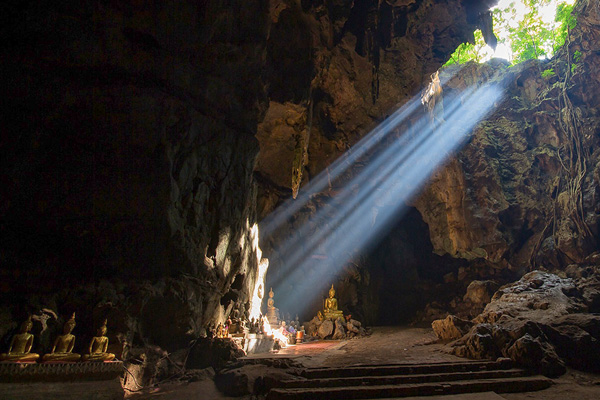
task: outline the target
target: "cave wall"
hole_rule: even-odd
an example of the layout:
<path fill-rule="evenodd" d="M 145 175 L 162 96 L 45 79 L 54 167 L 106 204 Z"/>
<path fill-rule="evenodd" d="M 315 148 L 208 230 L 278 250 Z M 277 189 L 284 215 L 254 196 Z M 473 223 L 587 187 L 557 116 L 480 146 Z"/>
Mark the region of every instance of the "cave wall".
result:
<path fill-rule="evenodd" d="M 185 337 L 199 335 L 208 324 L 222 321 L 235 303 L 244 305 L 255 285 L 258 260 L 257 248 L 252 245 L 256 192 L 252 174 L 258 149 L 256 126 L 267 106 L 263 79 L 269 23 L 267 1 L 238 2 L 204 1 L 153 2 L 149 1 L 87 1 L 80 2 L 10 1 L 1 5 L 3 43 L 1 49 L 2 71 L 3 134 L 0 142 L 2 175 L 0 217 L 2 335 L 28 313 L 38 313 L 41 308 L 52 309 L 60 320 L 77 310 L 79 335 L 95 332 L 95 326 L 108 315 L 111 342 L 117 333 L 168 347 L 186 343 Z"/>
<path fill-rule="evenodd" d="M 277 1 L 271 3 L 272 30 L 268 42 L 269 107 L 258 128 L 257 137 L 260 147 L 256 168 L 259 218 L 264 217 L 293 195 L 295 190 L 320 173 L 396 109 L 417 94 L 433 72 L 438 69 L 461 42 L 471 40 L 477 25 L 477 15 L 493 5 L 495 1 L 477 2 L 424 0 L 420 1 L 362 1 Z M 373 321 L 377 320 L 378 294 L 366 285 L 374 285 L 359 254 L 352 254 L 353 262 L 346 266 L 344 272 L 323 277 L 324 281 L 335 282 L 339 289 L 340 302 L 362 315 L 370 314 Z M 285 235 L 261 238 L 261 246 L 270 259 L 267 287 L 285 280 L 285 287 L 275 287 L 275 293 L 297 292 L 301 288 L 283 278 L 286 261 L 273 249 L 285 239 Z M 317 194 L 286 226 L 291 233 L 307 222 L 312 232 L 319 223 L 312 218 L 317 211 L 331 206 L 327 200 L 339 190 L 334 181 L 327 193 Z M 322 305 L 318 298 L 306 307 L 313 313 Z M 358 174 L 367 161 L 366 157 L 349 174 Z M 301 49 L 296 52 L 281 44 L 281 40 Z M 359 308 L 357 298 L 365 298 Z"/>
<path fill-rule="evenodd" d="M 388 1 L 363 0 L 351 2 L 342 0 L 297 2 L 277 0 L 271 3 L 272 31 L 268 43 L 269 110 L 259 126 L 257 137 L 261 146 L 256 168 L 261 180 L 262 200 L 260 210 L 261 217 L 268 214 L 282 198 L 287 198 L 292 188 L 291 173 L 296 151 L 304 144 L 307 148 L 307 156 L 302 168 L 303 183 L 324 170 L 379 122 L 418 92 L 431 73 L 440 67 L 459 44 L 472 39 L 477 19 L 472 17 L 492 6 L 496 1 L 466 2 L 456 0 Z"/>
<path fill-rule="evenodd" d="M 578 17 L 577 25 L 571 33 L 568 47 L 563 47 L 552 61 L 531 60 L 510 68 L 493 62 L 484 65 L 470 64 L 463 67 L 447 84 L 445 90 L 448 94 L 495 79 L 505 86 L 505 98 L 493 114 L 476 129 L 470 141 L 445 168 L 434 175 L 429 185 L 415 203 L 430 228 L 432 242 L 436 252 L 469 259 L 484 259 L 500 268 L 508 268 L 522 273 L 533 268 L 563 269 L 571 263 L 585 263 L 593 253 L 598 251 L 599 223 L 598 197 L 600 189 L 597 173 L 600 124 L 598 113 L 598 51 L 594 44 L 598 37 L 598 8 L 584 1 L 578 3 L 575 13 Z M 451 76 L 456 73 L 457 66 L 443 71 L 442 76 Z M 541 73 L 551 69 L 555 75 L 544 78 Z"/>
<path fill-rule="evenodd" d="M 135 0 L 90 0 L 81 2 L 11 1 L 2 3 L 2 112 L 0 224 L 0 291 L 2 336 L 27 314 L 47 307 L 57 313 L 54 325 L 76 310 L 82 335 L 91 334 L 95 325 L 108 316 L 111 341 L 146 342 L 174 349 L 228 315 L 234 306 L 246 305 L 256 280 L 260 252 L 254 245 L 254 224 L 292 194 L 294 161 L 301 157 L 299 179 L 303 183 L 323 170 L 394 109 L 413 96 L 460 43 L 471 38 L 479 15 L 496 1 L 422 0 L 368 0 L 183 1 L 165 4 Z M 416 205 L 429 229 L 432 246 L 439 253 L 520 267 L 522 240 L 542 237 L 552 201 L 526 193 L 536 178 L 546 183 L 556 165 L 556 149 L 561 139 L 552 123 L 557 111 L 518 114 L 513 107 L 511 129 L 480 130 L 464 153 L 448 167 L 455 170 L 447 180 L 442 171 Z M 572 48 L 582 50 L 581 70 L 588 72 L 593 84 L 574 76 L 573 98 L 581 114 L 591 162 L 584 184 L 588 224 L 597 236 L 598 147 L 596 114 L 598 74 L 597 13 L 581 12 L 580 34 Z M 546 83 L 529 69 L 516 70 L 514 93 L 531 106 Z M 595 245 L 580 246 L 565 216 L 564 238 L 555 243 L 570 260 L 583 259 Z M 527 153 L 501 162 L 507 167 L 499 170 L 496 156 L 510 150 Z M 514 163 L 538 177 L 511 171 Z M 352 293 L 341 288 L 339 297 L 352 299 Z M 529 121 L 539 117 L 545 121 L 534 126 Z M 492 177 L 477 175 L 481 167 Z M 480 191 L 468 193 L 473 184 Z M 447 224 L 454 217 L 459 225 Z M 482 226 L 470 233 L 470 226 Z"/>
<path fill-rule="evenodd" d="M 532 61 L 510 68 L 496 59 L 484 65 L 471 64 L 442 71 L 442 79 L 453 76 L 443 87 L 447 98 L 470 86 L 480 86 L 491 80 L 500 81 L 505 89 L 505 95 L 493 114 L 477 128 L 467 145 L 430 179 L 423 192 L 413 203 L 427 225 L 434 253 L 465 260 L 469 267 L 454 270 L 444 278 L 444 287 L 454 286 L 443 307 L 458 308 L 465 289 L 464 280 L 492 279 L 502 284 L 518 278 L 533 268 L 563 269 L 570 264 L 587 262 L 598 250 L 598 97 L 597 5 L 581 0 L 575 10 L 579 23 L 570 35 L 568 51 L 563 48 L 552 61 Z M 403 103 L 425 84 L 431 72 L 441 65 L 435 49 L 448 47 L 463 34 L 459 29 L 475 22 L 469 8 L 474 2 L 463 2 L 457 6 L 465 14 L 453 14 L 452 35 L 444 36 L 448 2 L 391 2 L 393 29 L 385 30 L 387 7 L 374 9 L 362 27 L 375 23 L 377 32 L 395 32 L 390 42 L 378 35 L 378 58 L 371 55 L 366 47 L 360 45 L 369 35 L 359 35 L 353 28 L 359 21 L 350 15 L 340 31 L 332 22 L 333 40 L 324 41 L 332 50 L 321 50 L 322 57 L 316 57 L 311 92 L 306 92 L 302 102 L 295 97 L 272 99 L 267 114 L 259 127 L 258 136 L 261 148 L 257 168 L 261 184 L 259 190 L 259 215 L 265 215 L 293 190 L 291 174 L 299 147 L 308 136 L 309 141 L 303 173 L 304 183 L 321 171 L 387 115 L 392 107 Z M 375 284 L 370 272 L 385 267 L 389 254 L 365 262 L 357 255 L 344 271 L 324 278 L 337 284 L 343 298 L 345 290 L 371 293 Z M 327 206 L 326 198 L 335 195 L 337 187 L 330 187 L 328 193 L 320 193 L 288 224 L 291 231 L 310 221 L 316 211 Z M 328 15 L 328 23 L 335 19 L 330 9 L 314 6 L 295 10 L 308 22 Z M 583 160 L 581 180 L 560 163 L 578 162 L 568 149 L 580 146 Z M 370 308 L 372 316 L 378 315 L 379 296 L 364 295 L 363 311 Z M 421 282 L 431 296 L 442 292 L 435 282 Z M 277 267 L 286 263 L 273 254 L 271 275 L 277 280 Z M 574 136 L 560 127 L 569 117 L 578 133 Z M 353 295 L 340 303 L 350 309 L 355 305 L 357 296 Z M 307 22 L 305 27 L 317 38 L 316 24 Z M 555 71 L 555 76 L 543 78 L 541 72 L 547 69 Z M 582 197 L 571 196 L 577 186 Z M 273 243 L 263 241 L 267 253 Z M 409 245 L 402 240 L 394 249 Z M 403 260 L 397 260 L 396 268 L 405 265 Z M 363 168 L 359 162 L 352 174 Z M 309 133 L 307 120 L 313 122 Z"/>

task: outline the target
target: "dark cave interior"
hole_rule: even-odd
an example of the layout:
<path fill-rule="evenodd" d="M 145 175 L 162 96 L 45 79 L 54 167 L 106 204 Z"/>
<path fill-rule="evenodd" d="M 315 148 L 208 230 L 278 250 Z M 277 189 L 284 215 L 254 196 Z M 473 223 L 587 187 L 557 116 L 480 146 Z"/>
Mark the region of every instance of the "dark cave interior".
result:
<path fill-rule="evenodd" d="M 333 182 L 302 205 L 301 216 L 287 220 L 282 236 L 259 241 L 259 225 L 291 199 L 295 186 L 306 187 L 401 106 L 418 97 L 457 46 L 473 37 L 479 18 L 497 1 L 437 0 L 293 0 L 144 2 L 139 0 L 31 1 L 8 0 L 0 6 L 2 127 L 0 171 L 0 351 L 5 352 L 23 320 L 33 317 L 34 349 L 42 355 L 50 351 L 53 339 L 74 311 L 77 316 L 75 351 L 82 352 L 106 319 L 111 351 L 126 362 L 186 348 L 237 312 L 248 313 L 260 286 L 263 304 L 272 284 L 280 311 L 309 322 L 321 308 L 331 283 L 335 286 L 340 308 L 368 326 L 426 324 L 454 316 L 457 355 L 474 358 L 508 357 L 521 364 L 536 357 L 515 355 L 507 350 L 529 334 L 546 360 L 590 370 L 590 357 L 600 354 L 600 279 L 600 77 L 600 10 L 593 1 L 577 1 L 577 26 L 570 32 L 569 43 L 550 60 L 530 60 L 509 68 L 501 60 L 441 69 L 444 99 L 493 82 L 502 84 L 506 93 L 458 152 L 432 174 L 399 220 L 367 250 L 354 255 L 342 270 L 325 273 L 319 288 L 284 284 L 286 260 L 271 251 L 303 222 L 312 220 L 340 190 Z M 158 360 L 138 375 L 140 381 L 158 380 Z M 352 179 L 366 164 L 362 158 L 347 174 Z M 416 121 L 402 121 L 395 129 L 404 130 Z M 540 75 L 547 68 L 556 72 L 551 78 Z M 307 257 L 334 257 L 312 252 Z"/>

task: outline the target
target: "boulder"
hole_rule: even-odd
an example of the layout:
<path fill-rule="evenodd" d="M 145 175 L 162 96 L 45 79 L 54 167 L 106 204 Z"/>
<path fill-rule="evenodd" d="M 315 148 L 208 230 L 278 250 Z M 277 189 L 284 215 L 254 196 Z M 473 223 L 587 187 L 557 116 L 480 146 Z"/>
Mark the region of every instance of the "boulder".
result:
<path fill-rule="evenodd" d="M 566 372 L 565 364 L 558 356 L 554 348 L 550 343 L 544 342 L 539 338 L 535 338 L 527 334 L 515 341 L 513 345 L 507 350 L 507 354 L 512 360 L 525 367 L 530 368 L 549 377 L 558 377 Z"/>
<path fill-rule="evenodd" d="M 600 358 L 600 341 L 592 336 L 587 331 L 576 325 L 569 325 L 564 324 L 547 328 L 547 335 L 549 340 L 554 346 L 559 356 L 563 358 L 568 365 L 578 369 L 596 371 L 600 370 L 600 365 L 597 363 Z"/>
<path fill-rule="evenodd" d="M 334 326 L 333 322 L 329 320 L 326 320 L 322 322 L 322 323 L 318 328 L 317 335 L 322 339 L 324 339 L 328 337 L 332 334 L 334 330 Z"/>
<path fill-rule="evenodd" d="M 440 340 L 445 341 L 449 341 L 457 339 L 461 337 L 469 331 L 473 325 L 473 323 L 459 318 L 453 315 L 450 315 L 443 319 L 436 320 L 432 322 L 432 327 L 436 335 Z"/>
<path fill-rule="evenodd" d="M 220 391 L 227 396 L 233 396 L 237 397 L 251 395 L 263 395 L 280 381 L 294 379 L 298 371 L 293 368 L 295 366 L 287 360 L 276 360 L 276 362 L 271 362 L 274 360 L 253 360 L 234 364 L 230 367 L 219 372 L 215 377 L 215 384 Z"/>
<path fill-rule="evenodd" d="M 336 340 L 340 340 L 345 338 L 346 336 L 346 329 L 345 331 L 343 320 L 339 318 L 335 320 L 335 330 L 332 339 Z"/>
<path fill-rule="evenodd" d="M 458 346 L 454 348 L 453 354 L 474 359 L 495 359 L 502 353 L 496 344 L 492 334 L 493 333 L 492 326 L 488 324 L 481 324 L 473 327 L 469 332 L 461 341 L 462 345 Z"/>
<path fill-rule="evenodd" d="M 206 338 L 199 338 L 191 349 L 187 358 L 186 368 L 197 369 L 201 369 L 209 367 L 217 368 L 221 368 L 226 364 L 239 358 L 245 355 L 243 350 L 239 349 L 232 339 Z"/>
<path fill-rule="evenodd" d="M 475 305 L 484 305 L 490 302 L 494 293 L 500 287 L 496 282 L 488 280 L 484 281 L 474 280 L 468 285 L 466 293 L 463 298 L 464 301 L 469 301 Z"/>
<path fill-rule="evenodd" d="M 308 337 L 313 337 L 317 335 L 318 333 L 318 329 L 322 323 L 323 321 L 320 320 L 315 316 L 312 320 L 307 323 L 305 323 L 305 331 Z"/>
<path fill-rule="evenodd" d="M 508 357 L 521 366 L 537 371 L 549 376 L 557 376 L 565 371 L 565 365 L 584 370 L 595 371 L 600 370 L 597 361 L 600 357 L 600 316 L 586 312 L 588 310 L 583 293 L 598 290 L 600 285 L 596 281 L 596 268 L 570 266 L 565 273 L 555 274 L 539 271 L 534 271 L 525 275 L 518 281 L 500 288 L 494 295 L 482 313 L 469 322 L 450 316 L 443 320 L 434 321 L 432 326 L 437 336 L 448 340 L 461 337 L 451 344 L 453 354 L 477 359 L 497 357 L 501 355 Z M 471 287 L 469 298 L 480 290 L 473 289 L 484 285 L 478 284 Z M 467 333 L 464 329 L 471 324 L 475 324 Z"/>

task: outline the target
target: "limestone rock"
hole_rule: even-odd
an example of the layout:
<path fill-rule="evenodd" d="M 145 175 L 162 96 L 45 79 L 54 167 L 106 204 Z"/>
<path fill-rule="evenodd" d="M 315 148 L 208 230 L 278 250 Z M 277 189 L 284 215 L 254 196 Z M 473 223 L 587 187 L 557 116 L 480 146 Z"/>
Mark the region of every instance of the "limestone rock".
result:
<path fill-rule="evenodd" d="M 553 346 L 547 342 L 543 342 L 538 338 L 533 338 L 528 333 L 515 341 L 511 347 L 507 349 L 507 355 L 518 364 L 537 370 L 543 374 L 550 377 L 558 377 L 566 372 L 565 366 L 556 353 Z"/>
<path fill-rule="evenodd" d="M 7 28 L 15 45 L 6 50 L 6 73 L 3 78 L 2 96 L 14 99 L 4 124 L 8 139 L 1 144 L 9 156 L 2 158 L 3 171 L 9 171 L 0 190 L 3 237 L 0 252 L 12 258 L 2 261 L 16 271 L 27 272 L 28 288 L 23 298 L 32 299 L 31 309 L 51 308 L 62 313 L 66 307 L 76 309 L 78 320 L 78 342 L 96 331 L 91 316 L 98 301 L 109 294 L 97 290 L 95 299 L 82 299 L 78 292 L 90 282 L 111 281 L 123 298 L 112 305 L 127 313 L 133 328 L 142 317 L 146 328 L 150 328 L 147 316 L 139 317 L 140 304 L 134 300 L 146 281 L 160 291 L 161 279 L 177 280 L 164 308 L 152 300 L 156 318 L 166 326 L 154 338 L 152 328 L 142 332 L 116 331 L 109 326 L 109 335 L 118 334 L 165 345 L 170 339 L 164 334 L 168 327 L 176 331 L 171 347 L 181 347 L 183 331 L 196 338 L 203 327 L 225 318 L 233 303 L 244 304 L 250 297 L 257 275 L 257 250 L 253 244 L 252 226 L 257 222 L 253 168 L 259 148 L 254 134 L 268 102 L 262 72 L 265 68 L 268 27 L 267 2 L 261 0 L 234 10 L 213 0 L 200 3 L 186 0 L 166 5 L 103 5 L 94 0 L 81 7 L 77 4 L 44 7 L 8 5 L 4 12 L 12 17 Z M 34 33 L 45 40 L 31 46 L 17 44 Z M 177 313 L 171 313 L 178 297 L 185 300 Z M 187 278 L 198 279 L 195 288 L 188 291 Z M 238 19 L 233 31 L 221 21 Z M 28 58 L 31 69 L 22 69 L 22 57 Z M 35 20 L 36 29 L 22 21 Z M 120 343 L 110 336 L 110 343 Z"/>
<path fill-rule="evenodd" d="M 218 369 L 223 367 L 228 363 L 236 360 L 244 356 L 244 352 L 236 346 L 234 342 L 230 339 L 206 338 L 198 338 L 195 344 L 191 349 L 187 358 L 186 368 L 201 369 L 211 367 Z"/>
<path fill-rule="evenodd" d="M 436 335 L 440 340 L 447 341 L 454 340 L 459 338 L 466 334 L 471 328 L 474 324 L 469 321 L 464 320 L 452 315 L 450 315 L 443 319 L 436 320 L 432 322 L 432 327 Z"/>
<path fill-rule="evenodd" d="M 470 301 L 473 305 L 478 306 L 485 306 L 485 304 L 489 303 L 494 293 L 498 288 L 499 286 L 496 282 L 490 281 L 481 281 L 475 280 L 470 283 L 464 296 L 463 300 Z"/>
<path fill-rule="evenodd" d="M 319 320 L 318 317 L 314 316 L 312 320 L 305 324 L 305 331 L 308 336 L 309 337 L 313 337 L 317 335 L 319 327 L 320 327 L 323 322 L 323 321 Z"/>
<path fill-rule="evenodd" d="M 334 329 L 334 325 L 332 321 L 330 320 L 324 320 L 322 324 L 318 327 L 318 336 L 322 339 L 324 339 L 328 337 L 333 333 Z"/>
<path fill-rule="evenodd" d="M 600 316 L 587 314 L 572 314 L 558 319 L 549 327 L 545 329 L 546 334 L 549 340 L 554 346 L 559 356 L 565 360 L 567 364 L 575 368 L 583 370 L 599 371 L 600 367 L 597 360 L 600 359 Z"/>
<path fill-rule="evenodd" d="M 343 319 L 339 318 L 335 320 L 335 325 L 334 332 L 332 338 L 334 340 L 340 340 L 345 338 L 346 336 L 346 330 L 344 326 Z"/>
<path fill-rule="evenodd" d="M 598 288 L 584 277 L 585 273 L 571 268 L 570 273 L 574 278 L 563 278 L 551 273 L 536 271 L 527 274 L 520 280 L 512 284 L 501 287 L 483 312 L 473 320 L 476 325 L 464 336 L 452 344 L 452 352 L 457 355 L 473 358 L 494 358 L 502 355 L 510 358 L 518 364 L 538 371 L 549 376 L 556 376 L 564 373 L 566 365 L 586 370 L 598 371 L 597 360 L 600 355 L 600 316 L 584 312 L 588 309 L 581 299 L 582 286 L 590 290 Z"/>
<path fill-rule="evenodd" d="M 487 324 L 481 324 L 473 327 L 463 339 L 459 341 L 463 345 L 457 346 L 453 349 L 453 354 L 474 359 L 495 359 L 500 355 L 500 351 L 498 348 L 492 335 L 492 327 Z"/>

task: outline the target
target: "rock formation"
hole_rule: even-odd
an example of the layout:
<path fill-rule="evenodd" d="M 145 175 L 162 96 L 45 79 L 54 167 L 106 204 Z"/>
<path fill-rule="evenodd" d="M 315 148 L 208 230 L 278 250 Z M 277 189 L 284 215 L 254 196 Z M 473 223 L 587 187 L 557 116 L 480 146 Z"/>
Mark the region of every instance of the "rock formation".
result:
<path fill-rule="evenodd" d="M 598 370 L 597 358 L 600 354 L 600 317 L 596 314 L 598 310 L 597 297 L 600 290 L 600 281 L 597 276 L 599 266 L 578 267 L 574 265 L 565 273 L 561 272 L 562 277 L 552 273 L 537 271 L 530 272 L 517 282 L 501 287 L 481 314 L 470 322 L 451 316 L 443 320 L 434 321 L 432 327 L 439 338 L 445 340 L 458 339 L 450 344 L 452 353 L 458 355 L 477 359 L 503 357 L 509 357 L 519 364 L 539 371 L 550 376 L 556 376 L 564 373 L 565 364 L 584 370 Z"/>
<path fill-rule="evenodd" d="M 144 4 L 137 1 L 89 1 L 81 3 L 9 2 L 3 5 L 2 94 L 4 101 L 0 197 L 0 336 L 8 338 L 17 321 L 30 312 L 39 319 L 47 308 L 62 316 L 77 312 L 82 344 L 88 341 L 97 322 L 109 318 L 110 343 L 124 348 L 124 356 L 137 354 L 135 346 L 175 351 L 226 319 L 234 308 L 248 310 L 258 275 L 257 222 L 338 157 L 391 112 L 414 96 L 460 43 L 470 39 L 494 0 L 328 0 L 224 2 L 210 0 Z M 532 61 L 507 70 L 501 78 L 508 92 L 494 114 L 478 128 L 465 148 L 431 179 L 423 194 L 412 203 L 412 224 L 436 254 L 427 256 L 425 270 L 419 270 L 419 241 L 399 240 L 415 256 L 407 270 L 392 274 L 416 289 L 414 293 L 390 284 L 385 293 L 401 293 L 394 301 L 413 301 L 413 311 L 439 295 L 440 312 L 447 303 L 484 302 L 484 296 L 462 298 L 468 283 L 475 280 L 505 283 L 536 267 L 563 269 L 571 263 L 589 263 L 598 246 L 600 155 L 598 106 L 600 99 L 599 10 L 589 1 L 578 2 L 578 24 L 565 48 L 550 62 Z M 365 266 L 369 257 L 359 255 L 341 276 L 340 298 L 361 321 L 381 311 L 373 296 L 386 279 L 384 268 L 372 274 Z M 467 65 L 443 87 L 446 95 L 487 81 L 504 66 L 495 64 Z M 308 204 L 301 218 L 288 222 L 292 230 L 339 189 L 331 186 Z M 547 342 L 529 332 L 510 352 L 516 358 L 534 345 L 543 348 Z M 598 297 L 591 288 L 582 294 L 586 302 L 598 305 Z M 273 280 L 284 261 L 273 255 Z M 480 326 L 478 347 L 491 342 Z M 543 79 L 541 69 L 554 69 L 556 76 Z M 581 339 L 578 346 L 592 339 L 574 328 Z M 35 337 L 45 328 L 34 319 Z M 268 251 L 274 243 L 261 244 Z"/>
<path fill-rule="evenodd" d="M 247 305 L 257 278 L 258 249 L 253 245 L 256 195 L 252 173 L 258 149 L 255 129 L 268 104 L 261 72 L 264 68 L 269 23 L 267 0 L 229 6 L 215 1 L 144 4 L 135 1 L 56 4 L 12 1 L 3 6 L 2 84 L 3 116 L 1 205 L 2 305 L 9 311 L 1 327 L 27 312 L 47 308 L 66 314 L 74 311 L 91 319 L 78 324 L 93 332 L 91 317 L 109 303 L 120 315 L 121 325 L 110 329 L 112 334 L 128 335 L 128 339 L 175 349 L 200 334 L 209 324 L 224 320 L 235 305 Z"/>
<path fill-rule="evenodd" d="M 390 109 L 417 91 L 424 77 L 434 71 L 457 45 L 471 36 L 479 13 L 494 2 L 429 1 L 338 1 L 324 3 L 320 1 L 261 1 L 228 6 L 213 1 L 144 6 L 136 2 L 86 2 L 83 6 L 9 2 L 4 8 L 3 97 L 7 100 L 2 166 L 3 176 L 1 214 L 4 295 L 2 304 L 7 305 L 6 325 L 24 313 L 46 307 L 104 319 L 99 310 L 111 309 L 110 321 L 122 321 L 109 331 L 168 347 L 177 347 L 212 324 L 224 320 L 233 308 L 247 304 L 257 278 L 258 249 L 252 245 L 257 203 L 262 216 L 273 208 L 281 196 L 290 194 L 294 153 L 300 145 L 304 179 L 323 169 Z M 68 296 L 74 286 L 90 294 L 74 299 Z M 96 300 L 93 294 L 106 287 L 112 288 Z M 262 184 L 256 191 L 253 170 Z M 160 326 L 171 326 L 174 332 L 165 332 Z M 260 145 L 262 156 L 254 166 Z"/>

